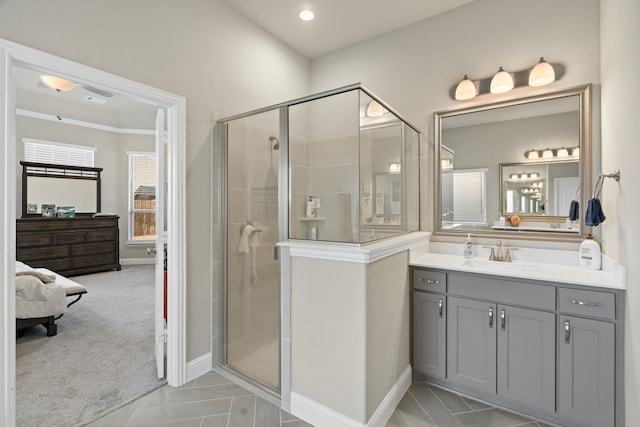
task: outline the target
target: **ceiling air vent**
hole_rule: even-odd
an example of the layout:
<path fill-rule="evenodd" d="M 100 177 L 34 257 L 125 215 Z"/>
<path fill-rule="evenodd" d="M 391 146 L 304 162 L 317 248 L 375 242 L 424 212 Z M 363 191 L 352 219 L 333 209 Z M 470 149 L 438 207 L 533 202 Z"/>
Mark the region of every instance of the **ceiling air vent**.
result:
<path fill-rule="evenodd" d="M 105 99 L 93 96 L 87 96 L 83 99 L 86 101 L 95 103 L 100 104 L 104 104 L 108 101 Z"/>

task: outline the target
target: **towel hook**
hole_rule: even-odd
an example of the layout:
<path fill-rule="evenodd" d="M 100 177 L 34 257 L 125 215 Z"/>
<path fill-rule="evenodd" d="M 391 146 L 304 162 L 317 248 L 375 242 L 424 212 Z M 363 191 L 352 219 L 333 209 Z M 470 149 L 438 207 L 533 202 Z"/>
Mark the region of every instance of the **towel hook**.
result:
<path fill-rule="evenodd" d="M 609 174 L 602 174 L 601 172 L 600 176 L 608 178 L 612 178 L 617 182 L 619 182 L 620 181 L 621 173 L 619 169 L 616 169 L 613 173 Z"/>

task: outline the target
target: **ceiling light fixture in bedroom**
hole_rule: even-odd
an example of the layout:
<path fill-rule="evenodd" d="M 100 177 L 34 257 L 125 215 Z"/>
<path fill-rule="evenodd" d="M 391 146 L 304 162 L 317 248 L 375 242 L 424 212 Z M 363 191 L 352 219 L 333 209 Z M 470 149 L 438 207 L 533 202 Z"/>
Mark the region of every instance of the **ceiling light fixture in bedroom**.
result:
<path fill-rule="evenodd" d="M 41 75 L 40 80 L 43 84 L 57 92 L 63 92 L 68 91 L 72 89 L 76 86 L 76 83 L 59 77 L 48 75 Z"/>
<path fill-rule="evenodd" d="M 299 13 L 299 18 L 304 21 L 310 21 L 314 19 L 314 13 L 310 10 L 304 10 Z"/>

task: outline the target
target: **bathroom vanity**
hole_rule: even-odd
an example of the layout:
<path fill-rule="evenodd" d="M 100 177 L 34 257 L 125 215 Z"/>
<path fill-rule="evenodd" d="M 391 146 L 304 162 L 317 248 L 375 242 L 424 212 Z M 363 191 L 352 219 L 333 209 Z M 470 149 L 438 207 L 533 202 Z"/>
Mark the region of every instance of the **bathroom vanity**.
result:
<path fill-rule="evenodd" d="M 411 260 L 412 299 L 413 370 L 427 381 L 488 402 L 563 426 L 580 427 L 619 427 L 623 425 L 623 319 L 624 295 L 622 273 L 602 271 L 588 271 L 572 266 L 498 262 L 481 260 L 464 261 L 460 255 L 428 254 Z"/>

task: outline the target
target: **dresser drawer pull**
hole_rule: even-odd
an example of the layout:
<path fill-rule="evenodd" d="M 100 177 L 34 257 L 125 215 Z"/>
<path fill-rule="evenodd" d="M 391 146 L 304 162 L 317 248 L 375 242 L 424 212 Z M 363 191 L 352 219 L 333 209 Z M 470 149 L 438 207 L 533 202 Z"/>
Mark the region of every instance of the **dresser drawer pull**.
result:
<path fill-rule="evenodd" d="M 418 282 L 423 282 L 429 284 L 436 284 L 436 285 L 440 283 L 439 280 L 425 279 L 421 277 L 419 279 L 418 277 Z"/>
<path fill-rule="evenodd" d="M 587 307 L 604 307 L 604 304 L 602 303 L 595 303 L 587 302 L 573 299 L 569 301 L 571 302 L 569 303 Z"/>

